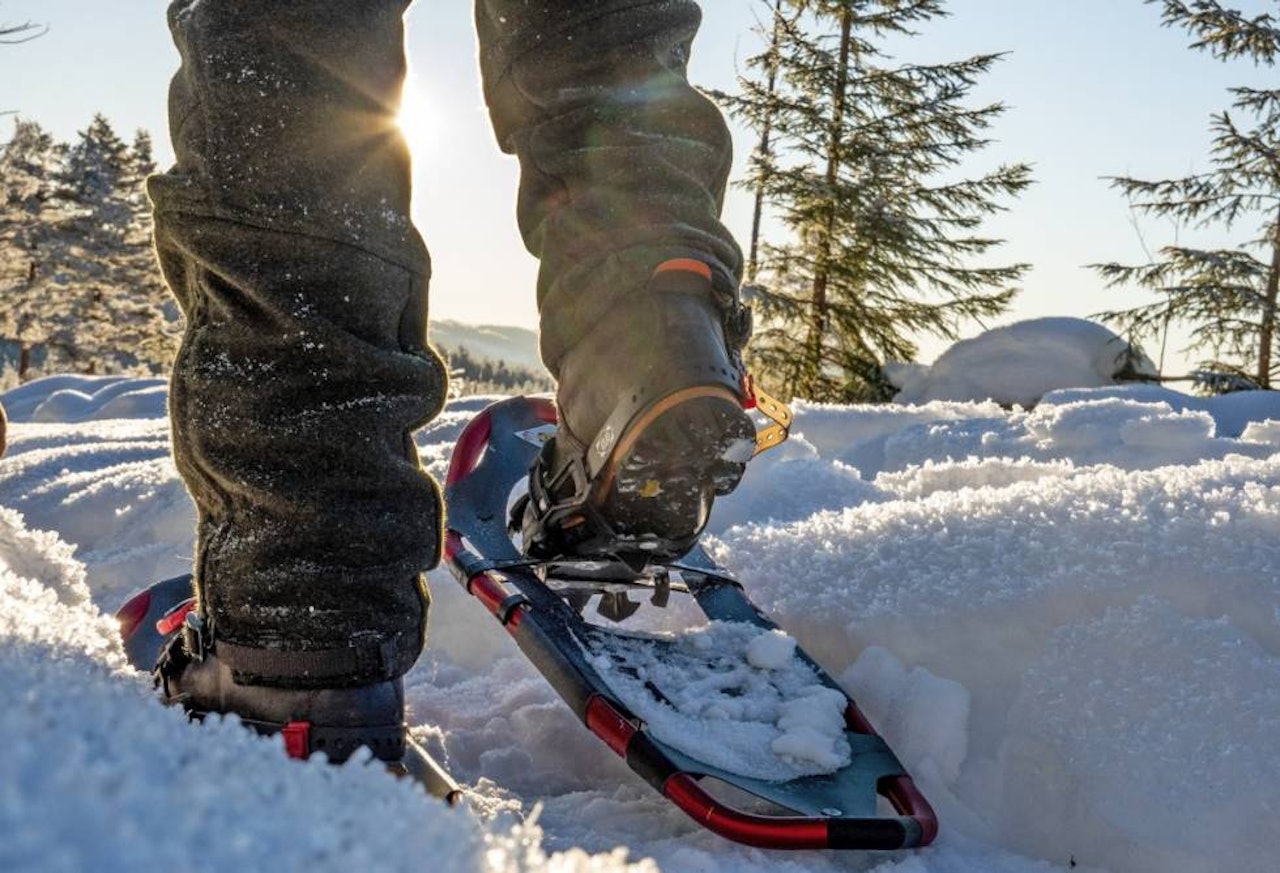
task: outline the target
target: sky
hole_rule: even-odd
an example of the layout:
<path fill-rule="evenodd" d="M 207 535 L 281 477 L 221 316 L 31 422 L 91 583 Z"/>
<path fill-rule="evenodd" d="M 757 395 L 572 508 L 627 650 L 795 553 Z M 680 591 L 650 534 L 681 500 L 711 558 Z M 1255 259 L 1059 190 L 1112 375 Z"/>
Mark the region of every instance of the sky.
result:
<path fill-rule="evenodd" d="M 1009 108 L 992 132 L 996 142 L 972 160 L 974 173 L 999 162 L 1024 161 L 1033 164 L 1036 184 L 987 227 L 991 234 L 1007 240 L 1000 258 L 1033 265 L 1014 308 L 1001 322 L 1053 315 L 1084 316 L 1144 299 L 1135 291 L 1106 291 L 1084 264 L 1106 261 L 1144 262 L 1146 251 L 1174 241 L 1174 229 L 1160 222 L 1137 221 L 1103 176 L 1129 174 L 1153 178 L 1179 175 L 1208 166 L 1208 115 L 1228 106 L 1230 85 L 1264 83 L 1276 71 L 1222 63 L 1187 49 L 1184 34 L 1160 26 L 1158 7 L 1134 0 L 953 0 L 948 19 L 927 24 L 898 51 L 904 60 L 937 62 L 994 50 L 1010 54 L 975 90 L 974 100 L 1006 102 Z M 419 0 L 409 13 L 411 144 L 415 157 L 415 217 L 434 255 L 431 318 L 536 327 L 535 262 L 523 249 L 513 220 L 518 167 L 494 145 L 480 91 L 469 3 L 464 0 Z M 16 110 L 67 140 L 100 111 L 123 133 L 142 127 L 154 132 L 160 161 L 170 160 L 165 128 L 165 89 L 178 60 L 166 33 L 164 3 L 157 0 L 0 0 L 0 22 L 34 21 L 49 26 L 44 37 L 23 45 L 0 47 L 0 110 Z M 763 7 L 752 0 L 703 0 L 704 24 L 691 67 L 691 79 L 704 87 L 731 89 L 741 64 L 759 45 L 751 30 Z M 726 206 L 726 222 L 742 241 L 749 231 L 751 203 L 747 192 L 733 192 Z M 1246 11 L 1276 10 L 1276 0 L 1237 0 L 1233 5 Z M 1170 373 L 1187 367 L 1175 335 L 1167 362 Z M 753 142 L 748 131 L 736 130 L 739 165 Z M 926 361 L 946 345 L 927 340 L 921 347 Z M 0 118 L 0 140 L 9 125 Z M 1197 240 L 1183 231 L 1179 242 Z"/>

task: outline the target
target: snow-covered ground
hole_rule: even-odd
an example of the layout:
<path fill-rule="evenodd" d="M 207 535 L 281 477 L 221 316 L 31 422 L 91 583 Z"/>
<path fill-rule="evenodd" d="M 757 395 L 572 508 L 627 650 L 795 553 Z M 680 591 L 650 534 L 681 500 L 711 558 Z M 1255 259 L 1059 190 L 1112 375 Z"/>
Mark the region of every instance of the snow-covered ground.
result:
<path fill-rule="evenodd" d="M 795 440 L 755 464 L 739 492 L 718 507 L 710 546 L 742 577 L 753 597 L 853 691 L 938 808 L 944 830 L 934 848 L 896 855 L 772 854 L 736 846 L 702 831 L 665 803 L 581 727 L 484 612 L 442 570 L 434 573 L 433 647 L 407 679 L 413 722 L 472 792 L 471 811 L 447 810 L 373 767 L 300 764 L 233 724 L 191 725 L 153 700 L 147 679 L 125 667 L 108 614 L 137 586 L 188 569 L 193 512 L 168 456 L 163 384 L 59 377 L 2 395 L 13 419 L 10 451 L 0 469 L 0 870 L 456 870 L 877 871 L 881 873 L 1023 873 L 1076 870 L 1177 873 L 1273 871 L 1280 796 L 1280 395 L 1257 393 L 1204 401 L 1152 387 L 1057 392 L 1029 412 L 967 402 L 844 408 L 800 404 Z M 418 436 L 424 460 L 441 477 L 456 435 L 483 401 L 459 402 Z M 686 612 L 651 618 L 657 629 L 677 629 Z"/>

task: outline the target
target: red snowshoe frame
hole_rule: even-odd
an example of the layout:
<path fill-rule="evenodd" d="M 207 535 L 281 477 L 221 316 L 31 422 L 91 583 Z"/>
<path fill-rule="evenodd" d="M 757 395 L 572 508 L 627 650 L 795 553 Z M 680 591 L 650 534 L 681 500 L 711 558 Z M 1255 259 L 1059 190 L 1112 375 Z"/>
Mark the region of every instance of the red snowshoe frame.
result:
<path fill-rule="evenodd" d="M 648 783 L 703 826 L 733 841 L 770 849 L 895 850 L 929 845 L 939 830 L 935 814 L 891 750 L 840 686 L 802 651 L 797 650 L 825 684 L 846 696 L 846 737 L 853 751 L 852 763 L 832 774 L 772 782 L 742 777 L 698 761 L 662 742 L 617 699 L 583 654 L 590 641 L 614 632 L 586 622 L 564 597 L 545 584 L 539 574 L 555 576 L 556 568 L 522 557 L 507 533 L 507 500 L 527 474 L 538 451 L 535 436 L 556 423 L 555 407 L 545 399 L 515 398 L 490 406 L 468 425 L 456 444 L 447 480 L 448 525 L 444 559 L 463 587 L 487 608 L 584 723 Z M 698 547 L 666 568 L 676 572 L 708 619 L 749 623 L 768 631 L 777 627 L 754 606 L 737 581 Z M 744 811 L 716 798 L 702 783 L 707 779 L 723 782 L 785 811 L 780 816 Z M 879 813 L 879 796 L 886 799 L 898 815 Z"/>

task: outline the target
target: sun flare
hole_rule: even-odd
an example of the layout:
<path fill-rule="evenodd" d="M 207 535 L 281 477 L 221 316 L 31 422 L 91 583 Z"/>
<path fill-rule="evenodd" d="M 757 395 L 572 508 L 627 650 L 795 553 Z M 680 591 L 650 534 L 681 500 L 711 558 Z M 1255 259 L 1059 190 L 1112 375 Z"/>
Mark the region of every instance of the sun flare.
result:
<path fill-rule="evenodd" d="M 438 113 L 433 110 L 431 101 L 424 88 L 415 80 L 411 79 L 407 84 L 404 91 L 400 110 L 396 118 L 396 123 L 407 142 L 411 152 L 416 155 L 420 154 L 431 148 L 435 141 L 439 127 Z"/>

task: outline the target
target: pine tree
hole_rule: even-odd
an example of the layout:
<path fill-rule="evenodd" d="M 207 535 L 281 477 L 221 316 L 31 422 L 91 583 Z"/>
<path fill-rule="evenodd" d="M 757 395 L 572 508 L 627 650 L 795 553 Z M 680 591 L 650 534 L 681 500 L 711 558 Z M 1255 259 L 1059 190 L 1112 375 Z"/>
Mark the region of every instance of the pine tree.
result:
<path fill-rule="evenodd" d="M 1233 233 L 1246 226 L 1255 234 L 1232 247 L 1207 249 L 1175 244 L 1162 248 L 1154 262 L 1145 265 L 1093 264 L 1110 287 L 1135 286 L 1161 295 L 1159 302 L 1101 314 L 1137 337 L 1158 334 L 1174 321 L 1191 327 L 1190 350 L 1210 353 L 1198 378 L 1209 391 L 1246 387 L 1271 388 L 1280 376 L 1280 338 L 1277 331 L 1277 299 L 1280 288 L 1280 88 L 1231 88 L 1232 109 L 1211 116 L 1210 170 L 1163 181 L 1116 176 L 1111 181 L 1140 213 L 1166 218 L 1196 229 L 1220 228 Z M 1248 16 L 1209 0 L 1147 0 L 1162 3 L 1164 25 L 1184 28 L 1193 38 L 1191 46 L 1224 61 L 1240 59 L 1271 67 L 1280 51 L 1280 28 L 1272 15 Z"/>
<path fill-rule="evenodd" d="M 754 60 L 737 96 L 725 98 L 727 108 L 762 135 L 744 185 L 759 192 L 791 234 L 786 242 L 761 245 L 759 265 L 764 281 L 754 296 L 761 324 L 748 355 L 768 386 L 784 395 L 834 401 L 882 400 L 892 392 L 880 369 L 887 360 L 910 361 L 917 353 L 914 337 L 923 333 L 955 338 L 960 324 L 1004 312 L 1027 265 L 983 266 L 974 264 L 1002 242 L 979 233 L 983 219 L 1002 209 L 1001 198 L 1018 193 L 1032 182 L 1026 164 L 1003 165 L 971 178 L 963 175 L 961 165 L 989 142 L 985 133 L 1004 109 L 1003 104 L 968 105 L 972 87 L 1002 56 L 985 54 L 954 62 L 927 64 L 896 62 L 882 46 L 887 40 L 912 35 L 914 26 L 947 15 L 942 0 L 773 0 L 765 53 Z"/>
<path fill-rule="evenodd" d="M 0 256 L 0 276 L 6 305 L 0 309 L 0 337 L 20 343 L 20 377 L 28 377 L 36 352 L 43 348 L 46 369 L 71 369 L 82 372 L 158 372 L 167 367 L 175 348 L 179 315 L 165 291 L 151 248 L 151 222 L 144 181 L 154 167 L 149 136 L 141 133 L 130 148 L 114 132 L 106 119 L 98 115 L 70 148 L 56 143 L 36 125 L 22 122 L 0 156 L 0 180 L 6 203 L 0 215 L 0 238 L 6 254 Z"/>
<path fill-rule="evenodd" d="M 57 222 L 56 179 L 65 149 L 36 123 L 20 120 L 15 124 L 13 136 L 0 152 L 0 301 L 0 338 L 17 344 L 19 349 L 18 373 L 20 378 L 26 378 L 32 367 L 34 353 L 47 339 L 57 304 L 65 301 L 65 296 L 47 295 L 50 276 L 56 272 L 56 264 L 65 257 L 66 240 L 54 229 Z"/>
<path fill-rule="evenodd" d="M 145 179 L 154 169 L 150 137 L 141 132 L 130 149 L 102 115 L 98 115 L 70 148 L 61 175 L 60 193 L 66 205 L 63 229 L 78 241 L 68 287 L 73 297 L 71 318 L 61 321 L 48 340 L 68 366 L 84 372 L 157 372 L 168 365 L 175 347 L 177 313 L 167 295 L 152 254 L 150 212 L 145 193 Z"/>

